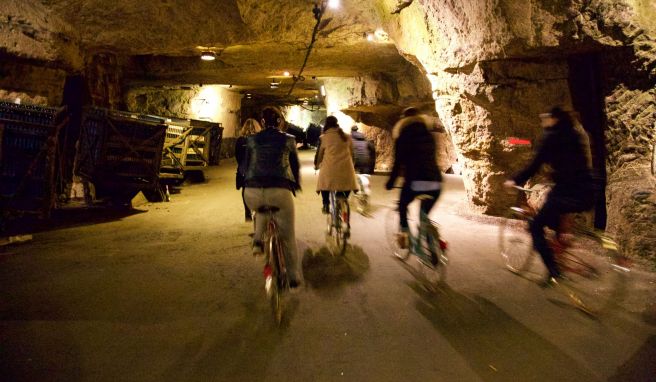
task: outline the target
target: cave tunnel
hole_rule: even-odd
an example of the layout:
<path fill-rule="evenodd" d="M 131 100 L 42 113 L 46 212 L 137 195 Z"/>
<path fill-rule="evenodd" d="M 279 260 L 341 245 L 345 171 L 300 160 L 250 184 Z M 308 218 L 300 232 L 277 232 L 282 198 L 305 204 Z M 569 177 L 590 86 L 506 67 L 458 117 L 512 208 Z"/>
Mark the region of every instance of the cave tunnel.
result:
<path fill-rule="evenodd" d="M 541 0 L 157 0 L 0 0 L 0 276 L 4 289 L 0 304 L 0 380 L 340 380 L 589 380 L 653 381 L 656 259 L 656 2 L 632 0 L 559 1 Z M 503 185 L 530 162 L 545 136 L 540 116 L 559 105 L 572 117 L 591 156 L 592 209 L 576 215 L 577 224 L 603 247 L 592 255 L 594 264 L 611 252 L 626 261 L 608 272 L 595 270 L 596 282 L 580 275 L 582 267 L 558 265 L 577 275 L 562 282 L 571 293 L 544 282 L 546 271 L 512 207 L 520 201 L 538 209 L 553 180 L 547 165 L 526 183 L 534 192 L 522 198 Z M 291 224 L 278 225 L 296 245 L 297 260 L 288 264 L 298 270 L 300 287 L 286 295 L 283 305 L 269 304 L 272 271 L 258 255 L 259 246 L 248 205 L 256 197 L 240 184 L 238 156 L 256 143 L 249 136 L 261 128 L 263 109 L 274 106 L 281 117 L 277 127 L 296 143 L 301 183 L 293 191 Z M 400 119 L 407 108 L 415 108 L 429 134 L 409 150 L 411 159 L 427 147 L 442 175 L 441 182 L 416 183 L 440 196 L 430 214 L 438 239 L 429 239 L 417 203 L 410 204 L 410 233 L 398 235 L 398 190 L 384 189 L 394 165 Z M 363 140 L 374 155 L 368 177 L 354 177 L 360 192 L 349 196 L 350 220 L 345 226 L 330 225 L 348 208 L 335 199 L 324 215 L 317 189 L 322 167 L 314 170 L 322 129 L 335 116 L 345 142 Z M 511 242 L 528 257 L 522 278 L 509 262 L 505 226 L 524 237 Z M 420 261 L 397 261 L 399 245 Z M 334 232 L 346 232 L 342 253 Z M 255 212 L 255 219 L 274 212 L 266 208 Z M 606 325 L 606 338 L 600 338 L 597 325 Z M 625 283 L 630 262 L 632 283 Z"/>

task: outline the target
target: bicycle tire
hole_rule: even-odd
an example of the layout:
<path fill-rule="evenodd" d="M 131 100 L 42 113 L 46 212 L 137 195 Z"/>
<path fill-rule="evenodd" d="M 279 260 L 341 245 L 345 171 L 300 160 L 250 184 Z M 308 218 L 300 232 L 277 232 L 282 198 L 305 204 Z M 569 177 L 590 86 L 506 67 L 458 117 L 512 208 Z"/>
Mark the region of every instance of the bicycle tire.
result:
<path fill-rule="evenodd" d="M 535 256 L 532 245 L 532 240 L 528 226 L 528 220 L 524 220 L 504 219 L 499 226 L 499 251 L 506 268 L 510 271 L 517 274 L 522 274 L 528 270 Z"/>
<path fill-rule="evenodd" d="M 430 254 L 431 258 L 431 266 L 426 265 L 424 273 L 426 280 L 433 288 L 445 283 L 447 275 L 448 256 L 446 250 L 441 248 L 439 230 L 435 225 L 428 221 L 425 226 L 425 235 L 423 235 L 422 242 L 425 252 Z"/>
<path fill-rule="evenodd" d="M 282 323 L 283 311 L 283 292 L 289 288 L 289 284 L 286 270 L 284 262 L 284 253 L 282 248 L 282 244 L 277 234 L 274 232 L 269 238 L 267 247 L 269 252 L 267 258 L 273 271 L 272 275 L 274 281 L 272 286 L 271 301 L 272 311 L 275 319 L 278 324 Z"/>
<path fill-rule="evenodd" d="M 341 256 L 345 254 L 347 248 L 350 231 L 349 225 L 350 213 L 350 207 L 348 201 L 340 198 L 336 201 L 339 205 L 338 211 L 339 215 L 337 218 L 336 233 L 334 237 L 336 241 L 335 243 L 337 251 L 337 255 Z"/>
<path fill-rule="evenodd" d="M 568 296 L 575 306 L 590 315 L 599 315 L 614 308 L 625 296 L 626 291 L 625 286 L 627 273 L 612 266 L 615 260 L 619 255 L 616 250 L 604 248 L 598 241 L 592 238 L 575 235 L 574 240 L 564 253 L 559 256 L 558 263 L 561 270 L 567 277 L 561 282 Z"/>
<path fill-rule="evenodd" d="M 409 248 L 401 248 L 397 239 L 397 234 L 399 233 L 400 221 L 398 210 L 394 208 L 390 208 L 386 214 L 385 223 L 385 234 L 389 248 L 392 250 L 393 255 L 401 260 L 405 261 L 409 260 L 410 252 Z"/>

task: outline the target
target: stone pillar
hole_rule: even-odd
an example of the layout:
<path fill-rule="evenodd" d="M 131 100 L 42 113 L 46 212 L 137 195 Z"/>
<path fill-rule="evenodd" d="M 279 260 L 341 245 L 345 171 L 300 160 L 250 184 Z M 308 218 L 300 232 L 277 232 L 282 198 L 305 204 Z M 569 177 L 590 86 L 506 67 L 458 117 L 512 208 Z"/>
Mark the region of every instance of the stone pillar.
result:
<path fill-rule="evenodd" d="M 512 174 L 527 164 L 532 154 L 532 148 L 508 145 L 508 137 L 521 137 L 536 142 L 541 134 L 538 115 L 555 105 L 562 105 L 569 107 L 571 103 L 567 79 L 568 75 L 567 63 L 563 61 L 523 60 L 500 60 L 479 63 L 469 68 L 429 76 L 433 85 L 437 113 L 453 138 L 458 158 L 463 167 L 463 177 L 469 202 L 473 209 L 488 214 L 503 214 L 514 199 L 503 190 L 502 183 Z"/>
<path fill-rule="evenodd" d="M 122 72 L 121 67 L 118 62 L 117 56 L 111 53 L 100 53 L 92 56 L 88 61 L 86 67 L 86 77 L 88 81 L 92 105 L 112 109 L 120 109 L 122 98 Z"/>

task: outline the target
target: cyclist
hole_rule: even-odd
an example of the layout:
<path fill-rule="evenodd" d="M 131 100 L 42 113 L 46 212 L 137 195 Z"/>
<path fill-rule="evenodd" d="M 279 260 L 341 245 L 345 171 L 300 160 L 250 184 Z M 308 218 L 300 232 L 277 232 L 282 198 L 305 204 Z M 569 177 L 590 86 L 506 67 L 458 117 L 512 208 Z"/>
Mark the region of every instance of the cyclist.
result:
<path fill-rule="evenodd" d="M 329 214 L 329 197 L 330 191 L 336 191 L 338 197 L 348 198 L 350 192 L 358 189 L 352 157 L 352 149 L 351 138 L 343 132 L 338 123 L 337 117 L 329 116 L 326 120 L 323 133 L 320 138 L 319 145 L 315 158 L 315 169 L 320 169 L 316 191 L 321 193 L 323 206 L 321 211 L 325 214 Z"/>
<path fill-rule="evenodd" d="M 419 195 L 431 195 L 432 199 L 421 201 L 421 210 L 428 214 L 440 196 L 442 176 L 437 165 L 436 154 L 436 142 L 432 134 L 429 123 L 424 116 L 420 115 L 416 108 L 407 108 L 401 115 L 401 120 L 394 126 L 393 135 L 395 139 L 394 156 L 394 164 L 388 181 L 386 185 L 386 190 L 391 190 L 394 186 L 396 180 L 403 171 L 404 180 L 399 201 L 400 229 L 398 239 L 400 247 L 407 248 L 409 227 L 407 217 L 407 207 Z"/>
<path fill-rule="evenodd" d="M 583 132 L 576 128 L 570 115 L 559 107 L 555 107 L 548 113 L 540 115 L 541 124 L 544 129 L 544 133 L 535 155 L 530 164 L 510 180 L 505 181 L 504 186 L 509 187 L 525 184 L 540 168 L 544 163 L 552 167 L 552 179 L 555 184 L 549 193 L 544 204 L 530 224 L 530 229 L 535 250 L 540 254 L 549 274 L 548 282 L 554 282 L 561 274 L 555 261 L 553 251 L 548 244 L 544 235 L 544 228 L 549 227 L 555 230 L 559 229 L 563 214 L 581 212 L 591 209 L 594 203 L 593 188 L 589 155 L 589 149 L 584 146 L 588 141 Z"/>
<path fill-rule="evenodd" d="M 279 232 L 283 246 L 291 287 L 298 287 L 301 278 L 295 236 L 295 216 L 293 196 L 300 188 L 299 162 L 294 137 L 280 131 L 279 126 L 284 122 L 279 112 L 270 106 L 262 111 L 262 123 L 264 130 L 247 138 L 245 162 L 245 186 L 244 197 L 249 208 L 255 211 L 264 206 L 272 206 L 280 209 L 274 215 L 278 224 Z M 263 253 L 262 237 L 266 226 L 266 219 L 256 218 L 253 245 L 253 255 L 259 255 Z"/>
<path fill-rule="evenodd" d="M 374 171 L 376 159 L 375 147 L 372 141 L 367 140 L 364 134 L 358 131 L 358 126 L 354 124 L 351 128 L 353 159 L 356 172 L 362 174 L 372 174 Z"/>

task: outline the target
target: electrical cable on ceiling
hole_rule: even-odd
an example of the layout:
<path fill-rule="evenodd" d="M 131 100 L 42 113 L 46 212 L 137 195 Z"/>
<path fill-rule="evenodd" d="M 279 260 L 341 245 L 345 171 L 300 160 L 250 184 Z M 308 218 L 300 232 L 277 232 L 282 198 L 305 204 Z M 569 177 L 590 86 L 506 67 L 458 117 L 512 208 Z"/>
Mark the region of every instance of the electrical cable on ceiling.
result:
<path fill-rule="evenodd" d="M 316 3 L 313 9 L 313 13 L 316 20 L 316 23 L 313 30 L 312 37 L 307 49 L 303 63 L 297 75 L 293 77 L 293 81 L 291 86 L 287 94 L 287 97 L 291 95 L 297 83 L 298 82 L 304 80 L 302 74 L 308 61 L 311 52 L 314 44 L 316 42 L 318 33 L 321 25 L 321 21 L 326 9 L 326 1 L 322 0 L 320 3 Z"/>

